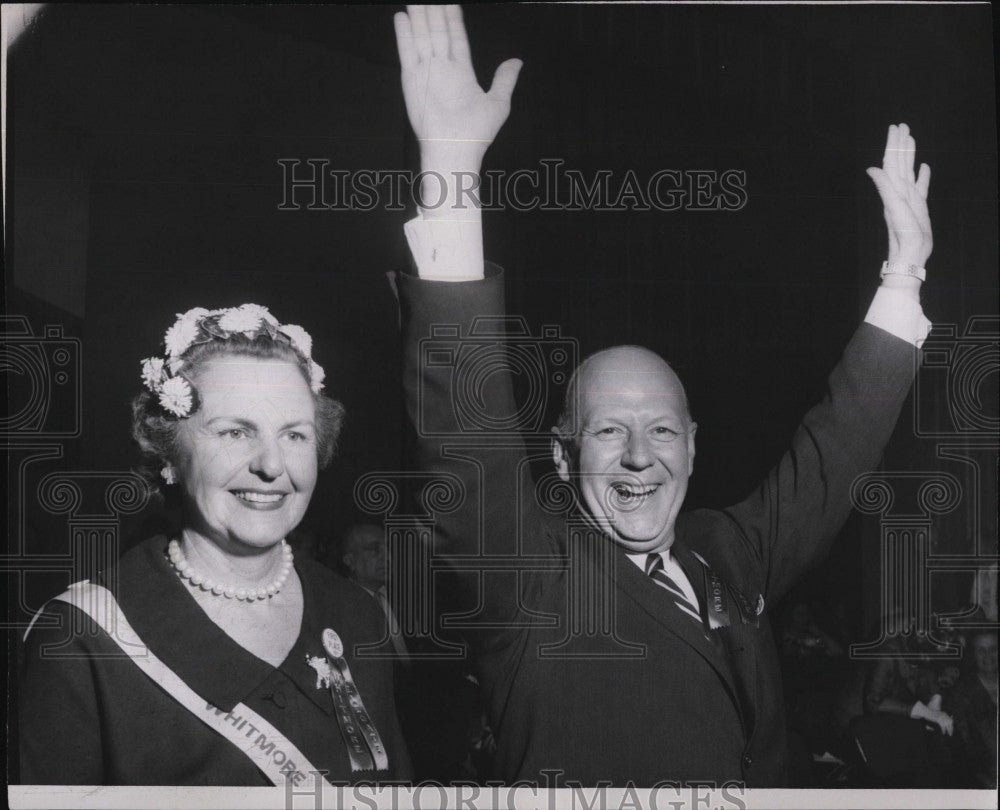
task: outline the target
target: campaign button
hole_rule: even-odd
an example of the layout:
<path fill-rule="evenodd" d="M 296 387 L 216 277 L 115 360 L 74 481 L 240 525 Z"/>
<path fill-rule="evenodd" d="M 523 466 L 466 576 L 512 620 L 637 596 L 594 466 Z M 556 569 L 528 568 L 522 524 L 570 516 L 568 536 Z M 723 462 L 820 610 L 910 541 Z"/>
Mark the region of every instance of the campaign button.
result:
<path fill-rule="evenodd" d="M 342 657 L 344 651 L 343 644 L 339 636 L 334 630 L 328 628 L 323 631 L 322 638 L 323 646 L 328 655 L 334 658 L 338 658 Z"/>

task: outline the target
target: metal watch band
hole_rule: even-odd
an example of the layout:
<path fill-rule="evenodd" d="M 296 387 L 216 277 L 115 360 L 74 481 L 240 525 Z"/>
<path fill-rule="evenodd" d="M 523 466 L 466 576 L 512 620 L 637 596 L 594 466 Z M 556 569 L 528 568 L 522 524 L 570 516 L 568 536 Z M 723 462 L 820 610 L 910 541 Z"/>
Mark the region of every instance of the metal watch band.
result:
<path fill-rule="evenodd" d="M 881 268 L 880 274 L 880 278 L 884 278 L 887 275 L 894 274 L 914 277 L 922 281 L 926 281 L 926 269 L 916 265 L 884 261 Z"/>

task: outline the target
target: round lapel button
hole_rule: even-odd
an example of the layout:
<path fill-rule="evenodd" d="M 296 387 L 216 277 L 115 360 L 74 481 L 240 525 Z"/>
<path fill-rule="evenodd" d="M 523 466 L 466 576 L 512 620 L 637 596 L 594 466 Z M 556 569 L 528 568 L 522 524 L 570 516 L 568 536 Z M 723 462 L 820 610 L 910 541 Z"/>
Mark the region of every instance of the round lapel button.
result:
<path fill-rule="evenodd" d="M 328 628 L 323 631 L 322 638 L 323 646 L 328 655 L 334 658 L 338 658 L 342 657 L 344 651 L 343 644 L 339 636 L 334 630 Z"/>

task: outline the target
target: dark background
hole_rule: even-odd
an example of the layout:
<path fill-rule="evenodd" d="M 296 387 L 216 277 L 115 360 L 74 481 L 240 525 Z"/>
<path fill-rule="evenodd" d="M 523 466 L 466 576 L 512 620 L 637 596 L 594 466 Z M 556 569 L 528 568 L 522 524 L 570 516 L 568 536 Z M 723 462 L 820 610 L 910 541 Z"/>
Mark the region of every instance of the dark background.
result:
<path fill-rule="evenodd" d="M 997 315 L 996 158 L 993 49 L 989 6 L 513 6 L 469 7 L 466 18 L 479 76 L 486 83 L 500 60 L 517 55 L 525 61 L 509 120 L 487 157 L 487 169 L 537 168 L 541 158 L 559 158 L 572 168 L 649 176 L 659 169 L 740 169 L 747 173 L 748 204 L 739 212 L 502 212 L 485 214 L 486 257 L 507 268 L 509 305 L 532 325 L 558 324 L 586 353 L 613 343 L 646 344 L 673 361 L 689 388 L 699 429 L 697 467 L 687 504 L 722 506 L 743 496 L 783 449 L 869 303 L 886 250 L 880 203 L 863 169 L 880 161 L 888 123 L 907 121 L 916 135 L 919 159 L 932 164 L 931 209 L 936 244 L 922 298 L 929 317 L 962 330 L 970 315 Z M 311 331 L 330 392 L 346 404 L 348 415 L 340 456 L 320 480 L 306 524 L 324 540 L 354 519 L 352 485 L 364 472 L 401 469 L 403 440 L 395 304 L 383 274 L 409 262 L 401 225 L 413 212 L 278 211 L 284 193 L 278 159 L 325 159 L 336 169 L 414 169 L 417 156 L 402 102 L 391 17 L 396 7 L 146 6 L 48 6 L 11 51 L 8 78 L 8 209 L 5 280 L 7 313 L 28 316 L 37 336 L 48 323 L 81 340 L 82 428 L 79 437 L 57 442 L 63 457 L 24 464 L 11 454 L 10 535 L 27 553 L 66 554 L 67 517 L 49 515 L 33 493 L 39 479 L 51 470 L 126 471 L 137 459 L 129 434 L 129 400 L 139 389 L 139 358 L 162 352 L 161 337 L 178 311 L 256 302 Z M 987 454 L 985 478 L 963 464 L 938 459 L 936 441 L 918 436 L 908 405 L 886 458 L 888 469 L 949 470 L 964 482 L 962 505 L 933 524 L 937 550 L 972 554 L 978 534 L 996 544 L 995 457 Z M 844 601 L 859 626 L 873 622 L 878 608 L 877 518 L 852 518 L 830 561 L 806 582 L 813 598 Z M 24 577 L 18 599 L 30 611 L 69 581 L 63 573 Z M 947 386 L 940 374 L 921 386 L 919 406 L 946 423 Z M 958 606 L 968 594 L 968 575 L 936 578 L 939 610 Z M 122 536 L 133 542 L 154 523 L 151 511 L 125 520 Z M 984 376 L 978 395 L 995 421 L 997 374 Z M 13 412 L 25 381 L 8 367 Z M 550 423 L 559 408 L 557 391 L 545 407 Z"/>

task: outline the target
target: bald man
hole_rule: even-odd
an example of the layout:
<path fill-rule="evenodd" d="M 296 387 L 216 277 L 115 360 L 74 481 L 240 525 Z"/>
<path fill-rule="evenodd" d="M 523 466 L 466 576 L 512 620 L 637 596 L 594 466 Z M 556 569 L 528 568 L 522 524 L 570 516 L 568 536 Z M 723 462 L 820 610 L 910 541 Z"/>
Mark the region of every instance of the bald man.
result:
<path fill-rule="evenodd" d="M 446 178 L 427 191 L 439 204 L 405 225 L 418 276 L 398 276 L 404 340 L 407 407 L 417 433 L 418 465 L 448 482 L 461 481 L 462 502 L 433 516 L 435 549 L 455 556 L 466 571 L 477 554 L 483 557 L 482 571 L 466 580 L 475 609 L 460 619 L 476 654 L 497 745 L 496 774 L 508 782 L 528 780 L 550 787 L 604 783 L 648 787 L 669 782 L 776 787 L 787 785 L 787 750 L 780 673 L 767 611 L 803 571 L 821 559 L 849 513 L 852 481 L 876 465 L 912 383 L 919 345 L 930 329 L 918 299 L 932 238 L 926 204 L 929 169 L 913 170 L 914 144 L 906 125 L 890 126 L 882 168 L 868 169 L 884 204 L 890 251 L 874 301 L 828 381 L 828 395 L 805 416 L 786 453 L 745 500 L 725 509 L 680 512 L 694 468 L 696 431 L 681 382 L 661 357 L 641 347 L 619 346 L 589 357 L 575 373 L 550 448 L 557 476 L 571 488 L 574 499 L 540 501 L 537 489 L 516 436 L 485 436 L 482 428 L 513 423 L 518 412 L 509 374 L 476 367 L 473 351 L 484 344 L 473 324 L 505 315 L 502 272 L 482 259 L 481 212 L 463 199 L 456 178 L 476 177 L 484 153 L 506 118 L 520 63 L 512 59 L 498 67 L 489 92 L 478 87 L 458 7 L 415 7 L 395 16 L 404 94 L 426 178 Z M 451 355 L 421 356 L 422 343 L 444 324 L 458 324 Z M 468 408 L 480 409 L 470 431 Z"/>
<path fill-rule="evenodd" d="M 696 423 L 692 421 L 683 384 L 667 363 L 655 353 L 642 347 L 622 346 L 595 353 L 582 363 L 570 381 L 563 414 L 553 431 L 556 437 L 552 444 L 554 463 L 563 481 L 575 480 L 587 513 L 606 535 L 632 554 L 644 554 L 673 543 L 674 525 L 684 499 L 694 463 Z M 586 472 L 573 480 L 574 470 Z"/>

